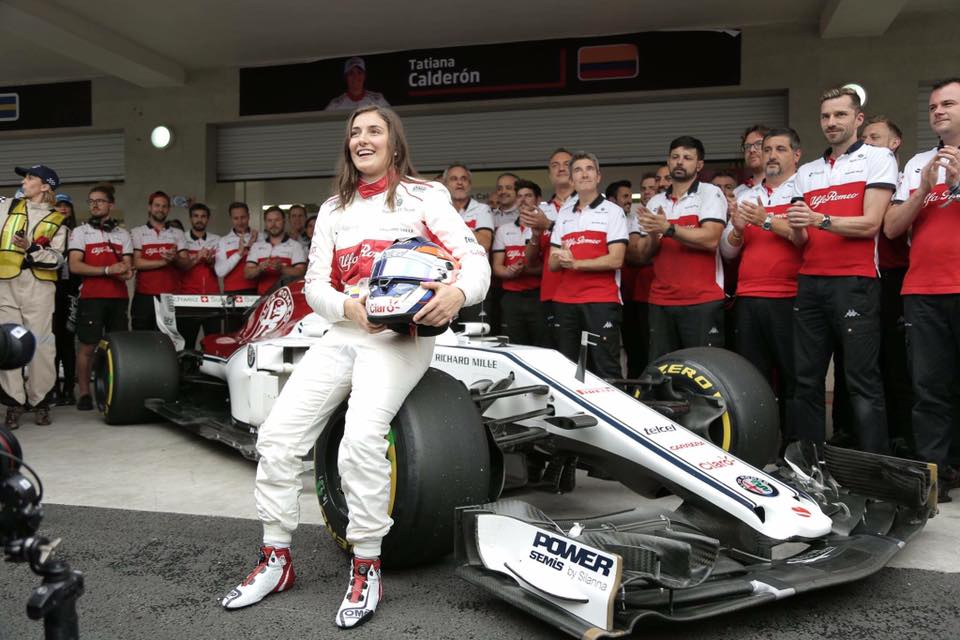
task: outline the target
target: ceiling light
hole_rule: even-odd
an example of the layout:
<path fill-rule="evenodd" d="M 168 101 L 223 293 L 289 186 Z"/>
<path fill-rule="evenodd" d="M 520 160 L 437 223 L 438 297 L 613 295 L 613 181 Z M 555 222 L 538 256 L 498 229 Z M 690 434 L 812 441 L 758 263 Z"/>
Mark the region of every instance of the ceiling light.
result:
<path fill-rule="evenodd" d="M 161 125 L 156 127 L 151 131 L 150 138 L 151 145 L 157 149 L 166 149 L 173 143 L 173 132 L 169 127 Z"/>

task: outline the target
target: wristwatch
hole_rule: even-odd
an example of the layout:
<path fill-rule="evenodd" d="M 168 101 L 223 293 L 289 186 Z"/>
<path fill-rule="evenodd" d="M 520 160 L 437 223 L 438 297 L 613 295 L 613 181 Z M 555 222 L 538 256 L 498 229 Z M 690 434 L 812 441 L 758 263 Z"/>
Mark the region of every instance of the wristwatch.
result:
<path fill-rule="evenodd" d="M 762 229 L 765 231 L 769 231 L 772 229 L 772 225 L 774 218 L 774 213 L 768 213 L 765 219 L 762 224 Z"/>
<path fill-rule="evenodd" d="M 831 225 L 831 216 L 824 214 L 822 219 L 818 226 L 822 230 L 828 230 Z"/>
<path fill-rule="evenodd" d="M 676 225 L 672 223 L 671 223 L 667 229 L 663 234 L 663 236 L 668 237 L 672 237 L 675 235 L 676 231 Z"/>

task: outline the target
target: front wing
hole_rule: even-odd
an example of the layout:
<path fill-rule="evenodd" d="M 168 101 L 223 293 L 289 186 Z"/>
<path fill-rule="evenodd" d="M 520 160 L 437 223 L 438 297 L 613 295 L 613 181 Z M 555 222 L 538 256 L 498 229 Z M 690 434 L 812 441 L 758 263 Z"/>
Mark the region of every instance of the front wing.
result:
<path fill-rule="evenodd" d="M 823 511 L 830 514 L 834 524 L 831 533 L 811 540 L 771 541 L 767 555 L 721 542 L 725 515 L 714 513 L 712 522 L 699 505 L 684 503 L 674 510 L 652 507 L 578 520 L 554 520 L 528 504 L 513 499 L 459 510 L 457 516 L 457 549 L 459 576 L 577 638 L 621 637 L 630 634 L 641 620 L 693 621 L 766 603 L 804 592 L 862 579 L 880 570 L 919 531 L 936 508 L 936 468 L 922 463 L 824 446 L 818 452 L 810 448 L 803 454 L 818 459 L 812 466 L 792 465 L 780 472 L 780 480 L 815 495 Z M 861 494 L 840 487 L 837 478 L 846 478 Z"/>

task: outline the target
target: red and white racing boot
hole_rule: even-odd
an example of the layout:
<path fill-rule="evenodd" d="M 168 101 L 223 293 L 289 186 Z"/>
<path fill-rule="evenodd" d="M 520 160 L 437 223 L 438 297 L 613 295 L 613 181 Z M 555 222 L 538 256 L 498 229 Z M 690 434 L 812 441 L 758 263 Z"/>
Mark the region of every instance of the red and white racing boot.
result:
<path fill-rule="evenodd" d="M 340 606 L 336 619 L 336 624 L 341 628 L 347 629 L 361 625 L 372 617 L 383 595 L 381 576 L 381 562 L 379 558 L 373 559 L 360 558 L 353 556 L 351 563 L 351 574 L 346 594 Z"/>
<path fill-rule="evenodd" d="M 224 608 L 231 609 L 237 609 L 258 603 L 269 594 L 276 593 L 286 590 L 293 586 L 296 578 L 289 548 L 272 547 L 264 545 L 260 547 L 260 555 L 258 564 L 242 582 L 225 596 L 221 603 Z"/>

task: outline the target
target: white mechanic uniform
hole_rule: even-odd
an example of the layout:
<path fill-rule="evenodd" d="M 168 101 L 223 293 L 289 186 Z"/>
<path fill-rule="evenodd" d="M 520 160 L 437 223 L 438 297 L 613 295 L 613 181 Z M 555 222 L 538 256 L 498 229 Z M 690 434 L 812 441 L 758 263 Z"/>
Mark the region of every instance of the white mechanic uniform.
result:
<path fill-rule="evenodd" d="M 260 455 L 255 490 L 258 512 L 264 527 L 264 543 L 288 544 L 299 520 L 299 496 L 302 489 L 302 458 L 310 449 L 332 414 L 349 396 L 344 437 L 340 446 L 338 464 L 350 519 L 346 535 L 358 557 L 379 557 L 381 541 L 393 524 L 388 512 L 390 465 L 386 458 L 389 423 L 431 362 L 435 338 L 406 336 L 389 330 L 370 335 L 344 316 L 345 288 L 369 276 L 375 255 L 399 239 L 421 236 L 443 245 L 460 261 L 461 271 L 455 286 L 464 293 L 465 306 L 481 302 L 489 285 L 490 267 L 484 252 L 452 205 L 447 190 L 438 183 L 407 179 L 396 190 L 397 210 L 390 211 L 383 191 L 364 199 L 358 193 L 350 204 L 340 209 L 338 198 L 329 199 L 320 209 L 311 247 L 304 291 L 308 302 L 315 312 L 334 323 L 331 329 L 307 351 L 282 391 L 259 432 L 257 450 Z"/>

